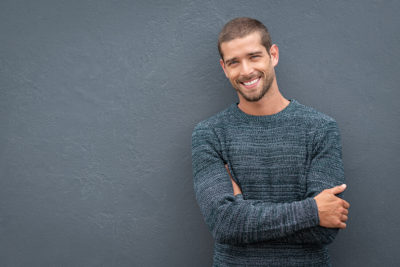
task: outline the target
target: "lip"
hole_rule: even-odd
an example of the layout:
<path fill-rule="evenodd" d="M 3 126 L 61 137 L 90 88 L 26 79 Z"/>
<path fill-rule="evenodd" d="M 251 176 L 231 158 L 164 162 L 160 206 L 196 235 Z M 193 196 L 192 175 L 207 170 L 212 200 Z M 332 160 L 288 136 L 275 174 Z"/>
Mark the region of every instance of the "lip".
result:
<path fill-rule="evenodd" d="M 251 89 L 257 86 L 259 83 L 261 79 L 261 77 L 256 77 L 258 78 L 248 81 L 245 82 L 251 82 L 255 80 L 258 80 L 252 84 L 248 85 L 244 84 L 244 82 L 240 82 L 241 85 L 247 89 Z"/>

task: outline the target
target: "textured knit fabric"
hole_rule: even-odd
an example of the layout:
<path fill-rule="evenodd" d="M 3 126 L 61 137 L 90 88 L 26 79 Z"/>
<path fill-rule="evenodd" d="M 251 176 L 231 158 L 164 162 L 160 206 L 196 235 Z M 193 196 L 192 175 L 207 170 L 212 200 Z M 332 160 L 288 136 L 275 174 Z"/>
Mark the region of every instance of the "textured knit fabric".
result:
<path fill-rule="evenodd" d="M 255 116 L 244 113 L 235 103 L 225 110 L 198 124 L 192 133 L 192 157 L 195 195 L 201 211 L 215 241 L 214 252 L 214 266 L 330 266 L 326 245 L 332 242 L 339 229 L 330 229 L 319 226 L 318 208 L 313 197 L 325 189 L 344 183 L 344 178 L 339 131 L 335 120 L 328 116 L 291 99 L 289 105 L 277 114 L 262 116 Z M 242 195 L 234 196 L 231 182 L 224 164 L 228 164 L 232 177 L 242 189 Z"/>

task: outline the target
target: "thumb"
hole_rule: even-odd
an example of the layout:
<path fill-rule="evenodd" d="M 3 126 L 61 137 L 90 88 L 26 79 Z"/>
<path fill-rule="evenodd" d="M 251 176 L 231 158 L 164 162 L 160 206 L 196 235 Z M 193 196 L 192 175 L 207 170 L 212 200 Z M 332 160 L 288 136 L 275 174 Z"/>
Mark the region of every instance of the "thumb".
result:
<path fill-rule="evenodd" d="M 342 184 L 342 185 L 337 186 L 330 189 L 330 192 L 335 195 L 343 192 L 346 188 L 346 184 Z"/>

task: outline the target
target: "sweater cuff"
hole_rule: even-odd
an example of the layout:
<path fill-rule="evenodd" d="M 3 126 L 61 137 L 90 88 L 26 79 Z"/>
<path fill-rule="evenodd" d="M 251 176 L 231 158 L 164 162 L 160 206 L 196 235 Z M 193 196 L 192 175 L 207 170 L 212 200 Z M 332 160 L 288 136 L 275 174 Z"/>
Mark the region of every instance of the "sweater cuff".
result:
<path fill-rule="evenodd" d="M 308 201 L 309 205 L 309 210 L 308 208 L 310 218 L 313 224 L 313 226 L 317 226 L 319 225 L 319 221 L 318 208 L 317 204 L 314 198 L 307 198 L 306 200 Z"/>
<path fill-rule="evenodd" d="M 307 198 L 302 201 L 296 202 L 295 201 L 295 205 L 291 208 L 293 208 L 292 212 L 294 212 L 294 220 L 297 221 L 297 229 L 295 230 L 300 230 L 312 227 L 318 226 L 319 222 L 318 213 L 318 209 L 316 203 L 316 201 L 312 198 Z"/>

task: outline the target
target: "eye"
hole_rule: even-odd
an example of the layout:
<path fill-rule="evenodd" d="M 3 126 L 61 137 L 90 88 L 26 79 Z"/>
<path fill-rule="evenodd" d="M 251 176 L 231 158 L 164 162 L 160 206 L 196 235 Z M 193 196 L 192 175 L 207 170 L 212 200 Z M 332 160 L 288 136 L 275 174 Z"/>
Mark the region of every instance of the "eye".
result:
<path fill-rule="evenodd" d="M 238 61 L 232 61 L 228 63 L 228 66 L 234 66 L 238 64 Z"/>
<path fill-rule="evenodd" d="M 254 55 L 249 58 L 251 59 L 255 59 L 261 57 L 258 55 Z"/>

